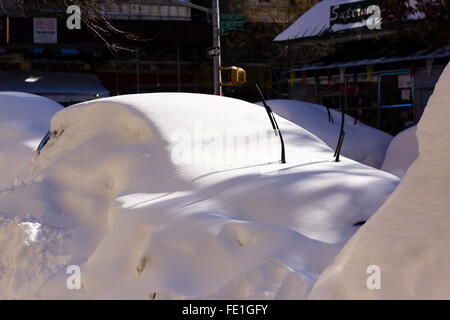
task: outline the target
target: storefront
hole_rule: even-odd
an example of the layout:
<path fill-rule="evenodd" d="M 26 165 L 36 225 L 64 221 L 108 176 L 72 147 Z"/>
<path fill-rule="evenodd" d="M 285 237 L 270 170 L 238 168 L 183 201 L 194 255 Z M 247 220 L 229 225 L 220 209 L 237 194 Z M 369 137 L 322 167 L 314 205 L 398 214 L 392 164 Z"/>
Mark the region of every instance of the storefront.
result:
<path fill-rule="evenodd" d="M 366 9 L 377 2 L 369 0 L 347 3 L 341 0 L 320 2 L 277 37 L 275 41 L 306 46 L 320 46 L 329 48 L 328 54 L 318 58 L 313 62 L 300 65 L 284 72 L 285 89 L 289 98 L 321 104 L 331 108 L 343 110 L 359 121 L 392 134 L 396 134 L 419 121 L 429 98 L 439 77 L 450 58 L 450 46 L 438 49 L 424 49 L 420 43 L 410 43 L 406 45 L 394 44 L 387 39 L 390 31 L 382 28 L 373 30 L 367 27 L 367 22 L 370 17 Z M 361 13 L 360 17 L 352 12 Z M 409 17 L 413 22 L 415 17 Z"/>
<path fill-rule="evenodd" d="M 0 71 L 7 77 L 15 77 L 18 70 L 26 79 L 31 75 L 45 72 L 45 77 L 35 83 L 42 85 L 43 79 L 60 79 L 61 73 L 70 74 L 76 79 L 87 77 L 96 81 L 86 81 L 83 87 L 95 95 L 106 90 L 111 95 L 141 92 L 174 91 L 211 92 L 211 82 L 202 81 L 202 74 L 212 73 L 210 60 L 206 55 L 206 48 L 210 46 L 212 38 L 210 23 L 203 15 L 192 14 L 190 8 L 159 0 L 139 1 L 135 0 L 107 11 L 105 15 L 116 28 L 138 36 L 137 40 L 127 39 L 119 34 L 111 36 L 113 44 L 117 44 L 127 49 L 114 52 L 108 49 L 105 42 L 97 37 L 83 25 L 80 30 L 68 30 L 64 17 L 53 12 L 38 12 L 30 10 L 24 16 L 14 11 L 0 11 Z M 31 90 L 32 83 L 22 83 L 21 79 L 14 87 L 7 83 L 3 84 L 5 88 L 20 90 Z M 55 86 L 52 91 L 59 92 L 63 87 L 56 81 L 51 81 Z M 66 86 L 66 92 L 72 88 L 81 89 L 82 83 L 75 86 Z M 70 96 L 75 97 L 78 92 L 67 92 L 66 98 Z"/>

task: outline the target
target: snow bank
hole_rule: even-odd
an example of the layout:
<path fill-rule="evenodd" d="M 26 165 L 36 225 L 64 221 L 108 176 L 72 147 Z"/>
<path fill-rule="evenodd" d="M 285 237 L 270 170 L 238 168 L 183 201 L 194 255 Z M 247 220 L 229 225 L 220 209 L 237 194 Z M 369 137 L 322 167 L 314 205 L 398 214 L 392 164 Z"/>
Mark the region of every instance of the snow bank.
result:
<path fill-rule="evenodd" d="M 314 135 L 283 118 L 276 116 L 285 138 L 287 164 L 279 165 L 280 145 L 273 133 L 265 110 L 253 104 L 231 98 L 193 94 L 160 93 L 121 96 L 88 102 L 67 108 L 57 113 L 51 121 L 52 137 L 39 155 L 34 156 L 30 173 L 23 184 L 0 194 L 1 226 L 10 235 L 0 239 L 0 248 L 15 248 L 1 253 L 0 269 L 7 276 L 0 278 L 0 298 L 104 298 L 151 299 L 156 294 L 157 299 L 216 298 L 248 299 L 253 298 L 305 299 L 320 274 L 358 228 L 358 223 L 368 219 L 396 187 L 399 180 L 390 174 L 365 166 L 343 157 L 340 163 L 332 162 L 333 150 Z M 81 268 L 81 290 L 67 290 L 66 283 L 71 264 Z"/>
<path fill-rule="evenodd" d="M 8 187 L 15 182 L 18 183 L 26 172 L 32 155 L 40 141 L 49 128 L 51 117 L 64 107 L 53 101 L 36 95 L 19 92 L 0 92 L 0 191 Z"/>
<path fill-rule="evenodd" d="M 401 178 L 405 175 L 407 170 L 418 156 L 418 144 L 416 134 L 417 126 L 413 126 L 401 132 L 396 136 L 394 138 L 388 148 L 385 159 L 381 168 L 383 170 L 391 173 Z"/>
<path fill-rule="evenodd" d="M 335 260 L 320 277 L 311 293 L 310 298 L 357 299 L 450 299 L 450 261 L 448 253 L 450 249 L 450 217 L 449 213 L 450 203 L 450 111 L 448 107 L 450 103 L 450 65 L 448 65 L 437 84 L 417 128 L 419 155 L 407 172 L 398 188 L 374 216 L 350 240 Z M 369 290 L 366 285 L 367 277 L 366 271 L 369 265 L 377 265 L 380 269 L 381 289 Z"/>
<path fill-rule="evenodd" d="M 301 101 L 291 100 L 269 100 L 267 103 L 275 113 L 291 121 L 312 133 L 318 137 L 330 147 L 335 149 L 339 136 L 341 116 L 340 112 L 330 109 L 333 120 L 333 124 L 329 122 L 327 109 L 323 106 Z M 345 117 L 345 137 L 342 149 L 342 155 L 359 162 L 376 168 L 380 168 L 384 160 L 386 151 L 393 137 L 386 133 L 366 125 L 360 122 L 354 123 L 354 118 L 347 115 Z"/>

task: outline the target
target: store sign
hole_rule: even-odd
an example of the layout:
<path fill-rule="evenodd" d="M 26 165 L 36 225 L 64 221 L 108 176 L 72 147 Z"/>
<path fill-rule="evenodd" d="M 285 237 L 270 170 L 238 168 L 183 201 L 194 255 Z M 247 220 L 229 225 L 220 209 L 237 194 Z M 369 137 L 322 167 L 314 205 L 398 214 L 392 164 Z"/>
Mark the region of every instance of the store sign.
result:
<path fill-rule="evenodd" d="M 362 23 L 366 21 L 371 18 L 374 14 L 373 6 L 378 6 L 378 0 L 365 0 L 363 1 L 355 2 L 332 6 L 330 8 L 330 27 L 337 24 L 341 24 L 343 25 L 352 23 Z"/>
<path fill-rule="evenodd" d="M 34 43 L 57 43 L 57 18 L 34 18 L 33 21 Z"/>

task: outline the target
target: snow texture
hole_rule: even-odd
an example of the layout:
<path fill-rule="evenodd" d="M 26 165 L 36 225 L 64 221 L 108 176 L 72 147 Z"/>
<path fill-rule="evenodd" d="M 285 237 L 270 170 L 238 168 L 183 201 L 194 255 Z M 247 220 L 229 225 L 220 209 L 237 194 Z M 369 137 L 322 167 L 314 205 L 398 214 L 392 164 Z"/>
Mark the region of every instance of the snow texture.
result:
<path fill-rule="evenodd" d="M 320 277 L 309 296 L 314 299 L 328 298 L 333 299 L 450 299 L 450 259 L 448 254 L 450 247 L 450 142 L 450 107 L 450 65 L 447 65 L 436 86 L 417 128 L 416 134 L 418 141 L 419 155 L 407 172 L 399 186 L 380 209 L 348 242 L 332 264 Z M 380 289 L 369 290 L 366 282 L 369 276 L 366 272 L 369 265 L 377 265 L 380 269 Z"/>
<path fill-rule="evenodd" d="M 407 170 L 418 156 L 418 144 L 416 134 L 417 126 L 413 126 L 399 133 L 392 141 L 386 153 L 386 156 L 381 169 L 382 170 L 389 172 L 401 178 L 405 175 Z"/>
<path fill-rule="evenodd" d="M 49 129 L 50 125 L 50 120 L 54 114 L 64 107 L 55 102 L 46 98 L 31 94 L 19 92 L 0 92 L 0 190 L 4 189 L 24 178 L 32 156 L 42 138 Z"/>

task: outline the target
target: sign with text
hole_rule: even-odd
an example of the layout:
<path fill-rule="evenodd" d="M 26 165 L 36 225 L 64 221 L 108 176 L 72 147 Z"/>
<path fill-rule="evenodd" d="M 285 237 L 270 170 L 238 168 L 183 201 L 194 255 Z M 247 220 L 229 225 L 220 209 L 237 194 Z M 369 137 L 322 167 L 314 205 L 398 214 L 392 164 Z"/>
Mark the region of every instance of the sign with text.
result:
<path fill-rule="evenodd" d="M 339 5 L 335 5 L 330 7 L 330 27 L 337 24 L 341 24 L 343 25 L 353 23 L 361 23 L 368 20 L 373 14 L 373 11 L 368 8 L 374 5 L 378 5 L 378 0 L 365 0 L 363 1 L 346 3 Z"/>
<path fill-rule="evenodd" d="M 221 50 L 217 47 L 212 47 L 207 49 L 207 56 L 210 57 L 214 57 L 219 55 L 220 51 Z"/>
<path fill-rule="evenodd" d="M 245 16 L 233 14 L 221 14 L 220 17 L 220 35 L 224 35 L 228 34 L 229 31 L 234 30 L 243 30 L 244 28 L 245 20 Z"/>
<path fill-rule="evenodd" d="M 34 43 L 57 43 L 57 18 L 34 18 L 33 21 Z"/>

